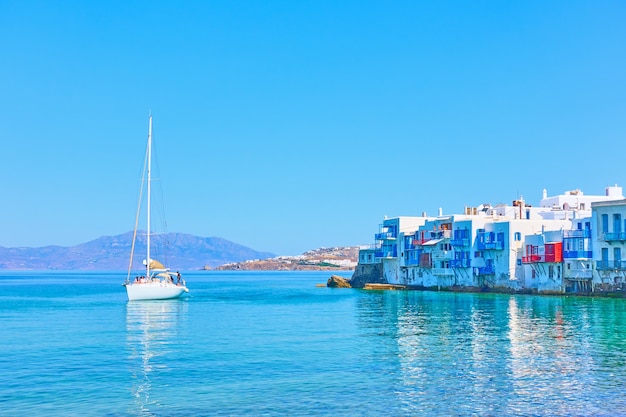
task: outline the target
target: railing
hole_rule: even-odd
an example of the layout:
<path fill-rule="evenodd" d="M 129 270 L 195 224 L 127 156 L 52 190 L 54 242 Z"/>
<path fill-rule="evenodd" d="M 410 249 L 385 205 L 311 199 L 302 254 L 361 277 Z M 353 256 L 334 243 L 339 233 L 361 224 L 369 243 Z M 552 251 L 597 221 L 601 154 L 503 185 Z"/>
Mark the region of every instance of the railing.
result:
<path fill-rule="evenodd" d="M 626 232 L 614 232 L 612 233 L 605 233 L 604 236 L 604 240 L 607 241 L 626 241 Z"/>
<path fill-rule="evenodd" d="M 590 238 L 591 236 L 591 230 L 589 229 L 582 229 L 578 230 L 565 230 L 564 233 L 564 238 Z"/>
<path fill-rule="evenodd" d="M 396 246 L 392 246 L 388 247 L 383 246 L 383 247 L 376 251 L 375 253 L 375 257 L 380 258 L 396 258 L 397 256 L 397 248 Z"/>
<path fill-rule="evenodd" d="M 435 231 L 431 231 L 427 233 L 429 235 L 427 240 L 438 239 L 449 239 L 452 235 L 452 230 L 437 230 Z"/>
<path fill-rule="evenodd" d="M 478 229 L 476 237 L 477 250 L 500 250 L 504 249 L 504 232 L 492 232 L 484 231 L 484 229 Z"/>
<path fill-rule="evenodd" d="M 376 264 L 381 262 L 381 260 L 380 258 L 372 257 L 371 259 L 367 257 L 361 258 L 360 256 L 359 261 L 359 263 L 362 264 Z"/>
<path fill-rule="evenodd" d="M 452 269 L 448 268 L 433 268 L 432 270 L 432 274 L 436 276 L 452 276 L 454 275 L 454 271 Z"/>
<path fill-rule="evenodd" d="M 452 259 L 454 260 L 450 260 L 450 267 L 453 268 L 465 268 L 470 267 L 471 264 L 470 259 Z"/>
<path fill-rule="evenodd" d="M 593 277 L 593 271 L 589 269 L 571 269 L 569 270 L 565 270 L 564 273 L 564 278 L 567 279 L 592 279 Z"/>
<path fill-rule="evenodd" d="M 493 265 L 489 265 L 487 266 L 478 268 L 478 274 L 481 275 L 495 275 L 495 268 Z"/>
<path fill-rule="evenodd" d="M 405 260 L 405 265 L 419 265 L 419 259 L 407 259 L 409 260 Z"/>
<path fill-rule="evenodd" d="M 503 250 L 504 248 L 504 243 L 500 241 L 484 242 L 478 241 L 477 244 L 477 249 L 480 250 Z"/>
<path fill-rule="evenodd" d="M 451 239 L 450 244 L 452 245 L 450 246 L 460 247 L 469 246 L 469 239 L 467 238 L 462 238 L 460 239 Z"/>
<path fill-rule="evenodd" d="M 445 259 L 451 259 L 452 255 L 453 255 L 452 251 L 434 251 L 431 253 L 432 259 L 440 259 L 438 260 Z"/>
<path fill-rule="evenodd" d="M 393 232 L 389 231 L 387 232 L 383 232 L 375 234 L 375 240 L 381 240 L 392 239 L 396 239 L 395 233 Z"/>
<path fill-rule="evenodd" d="M 567 251 L 567 250 L 563 252 L 563 257 L 567 259 L 591 259 L 593 256 L 592 251 Z"/>
<path fill-rule="evenodd" d="M 532 263 L 545 262 L 545 259 L 544 255 L 530 255 L 526 256 L 523 256 L 522 259 L 522 263 Z"/>
<path fill-rule="evenodd" d="M 596 261 L 596 269 L 599 270 L 626 270 L 626 261 L 618 260 L 599 260 L 601 261 Z"/>
<path fill-rule="evenodd" d="M 563 261 L 563 256 L 560 254 L 548 254 L 540 255 L 532 254 L 534 255 L 522 256 L 522 263 L 559 263 Z"/>

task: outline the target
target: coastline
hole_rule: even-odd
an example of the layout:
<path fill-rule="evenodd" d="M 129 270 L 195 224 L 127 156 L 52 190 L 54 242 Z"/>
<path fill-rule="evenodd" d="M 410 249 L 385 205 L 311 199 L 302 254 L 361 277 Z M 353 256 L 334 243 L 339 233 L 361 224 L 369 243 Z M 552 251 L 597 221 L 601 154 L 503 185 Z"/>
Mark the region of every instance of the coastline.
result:
<path fill-rule="evenodd" d="M 440 285 L 427 286 L 401 282 L 390 282 L 386 279 L 382 264 L 358 264 L 350 279 L 339 275 L 331 275 L 327 282 L 327 287 L 349 288 L 371 290 L 394 290 L 417 291 L 446 292 L 471 293 L 486 293 L 520 295 L 551 296 L 573 296 L 607 298 L 626 298 L 626 287 L 618 288 L 614 286 L 597 287 L 592 291 L 580 292 L 569 292 L 554 290 L 539 290 L 535 288 L 515 288 L 506 286 Z"/>

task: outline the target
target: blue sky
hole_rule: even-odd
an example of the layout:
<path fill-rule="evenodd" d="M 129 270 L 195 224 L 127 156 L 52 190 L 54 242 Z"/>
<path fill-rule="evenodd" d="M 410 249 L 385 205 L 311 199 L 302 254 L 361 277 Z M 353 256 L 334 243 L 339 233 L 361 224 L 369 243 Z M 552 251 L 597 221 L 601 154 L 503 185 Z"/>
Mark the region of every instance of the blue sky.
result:
<path fill-rule="evenodd" d="M 71 245 L 132 230 L 138 176 L 146 140 L 149 111 L 152 115 L 169 231 L 222 237 L 253 248 L 281 254 L 297 254 L 316 247 L 371 243 L 383 216 L 411 215 L 461 212 L 465 205 L 509 202 L 521 195 L 531 204 L 537 203 L 544 187 L 552 195 L 580 187 L 586 194 L 602 194 L 606 185 L 626 185 L 623 148 L 626 131 L 626 3 L 618 1 L 391 1 L 211 1 L 151 2 L 0 1 L 0 125 L 2 200 L 0 207 L 0 246 Z"/>

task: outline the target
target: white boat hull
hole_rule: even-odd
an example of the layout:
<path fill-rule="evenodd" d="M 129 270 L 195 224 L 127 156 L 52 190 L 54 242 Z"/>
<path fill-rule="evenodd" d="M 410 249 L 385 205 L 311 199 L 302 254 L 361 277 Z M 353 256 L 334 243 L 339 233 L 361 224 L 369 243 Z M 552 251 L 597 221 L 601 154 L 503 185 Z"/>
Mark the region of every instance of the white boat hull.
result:
<path fill-rule="evenodd" d="M 129 301 L 144 300 L 163 300 L 177 298 L 179 297 L 184 293 L 189 291 L 185 286 L 172 284 L 173 283 L 155 282 L 149 283 L 129 283 L 124 285 L 126 288 Z"/>

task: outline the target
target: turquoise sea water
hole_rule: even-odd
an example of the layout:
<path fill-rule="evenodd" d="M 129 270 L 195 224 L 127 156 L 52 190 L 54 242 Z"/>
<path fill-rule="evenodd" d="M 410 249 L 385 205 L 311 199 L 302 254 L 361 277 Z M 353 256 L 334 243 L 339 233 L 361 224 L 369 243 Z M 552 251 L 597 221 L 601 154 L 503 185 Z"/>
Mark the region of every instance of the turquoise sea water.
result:
<path fill-rule="evenodd" d="M 181 300 L 127 303 L 122 274 L 2 272 L 0 278 L 0 416 L 125 416 L 282 415 L 375 416 L 379 415 L 490 416 L 607 416 L 626 415 L 626 300 L 398 291 L 373 292 L 315 287 L 331 275 L 327 272 L 202 272 L 185 274 L 191 295 Z"/>

